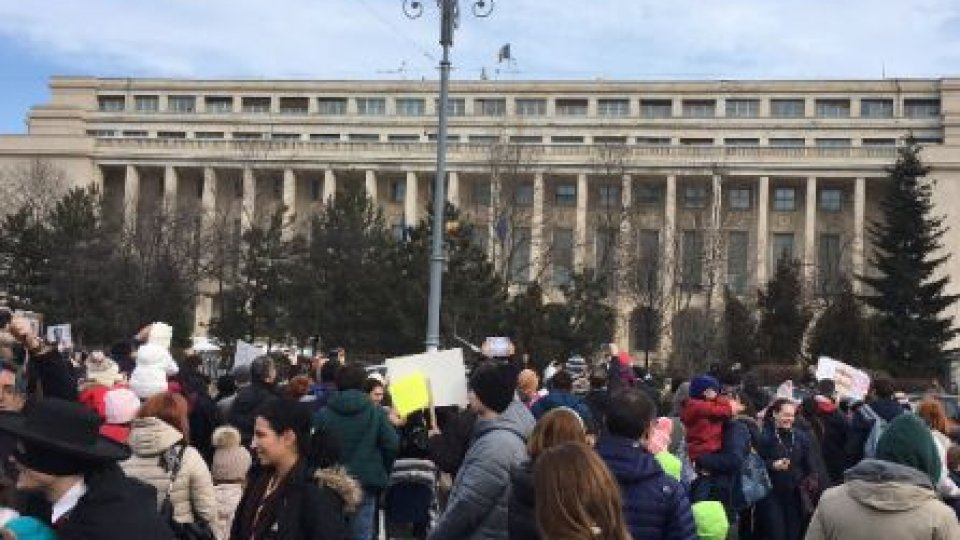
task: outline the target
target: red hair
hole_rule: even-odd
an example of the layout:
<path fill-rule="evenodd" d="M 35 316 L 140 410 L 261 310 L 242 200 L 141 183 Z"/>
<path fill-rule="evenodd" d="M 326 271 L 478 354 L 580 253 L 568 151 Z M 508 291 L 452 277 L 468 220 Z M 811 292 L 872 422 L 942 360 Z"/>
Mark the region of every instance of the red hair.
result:
<path fill-rule="evenodd" d="M 189 423 L 188 418 L 189 406 L 185 398 L 179 394 L 170 392 L 162 392 L 151 397 L 144 402 L 138 414 L 138 418 L 156 418 L 163 421 L 179 431 L 183 436 L 185 442 L 189 443 Z"/>

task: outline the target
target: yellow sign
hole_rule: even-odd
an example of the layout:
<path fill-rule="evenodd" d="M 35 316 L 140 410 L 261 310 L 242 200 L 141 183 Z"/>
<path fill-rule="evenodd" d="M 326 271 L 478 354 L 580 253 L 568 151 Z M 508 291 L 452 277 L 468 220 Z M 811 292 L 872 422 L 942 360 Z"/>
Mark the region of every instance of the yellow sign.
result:
<path fill-rule="evenodd" d="M 413 412 L 429 407 L 430 403 L 430 397 L 428 381 L 421 373 L 412 373 L 390 383 L 390 392 L 392 399 L 393 406 L 400 415 L 405 417 Z"/>

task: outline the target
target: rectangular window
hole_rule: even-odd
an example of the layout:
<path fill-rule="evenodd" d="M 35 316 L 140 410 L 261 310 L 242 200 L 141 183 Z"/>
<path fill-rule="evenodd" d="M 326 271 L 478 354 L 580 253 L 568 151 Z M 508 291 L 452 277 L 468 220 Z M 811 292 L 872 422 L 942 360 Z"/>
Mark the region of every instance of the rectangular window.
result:
<path fill-rule="evenodd" d="M 234 132 L 231 137 L 236 140 L 260 140 L 264 138 L 264 134 L 257 132 Z"/>
<path fill-rule="evenodd" d="M 562 183 L 555 186 L 555 204 L 558 206 L 575 206 L 577 203 L 577 188 L 576 184 L 570 183 Z"/>
<path fill-rule="evenodd" d="M 820 190 L 819 205 L 821 210 L 831 212 L 838 212 L 842 210 L 843 198 L 843 192 L 841 189 L 833 188 L 825 188 Z"/>
<path fill-rule="evenodd" d="M 301 140 L 301 135 L 297 133 L 275 133 L 277 132 L 271 134 L 270 138 L 273 140 Z"/>
<path fill-rule="evenodd" d="M 392 223 L 390 227 L 391 235 L 396 242 L 403 242 L 407 240 L 407 229 L 404 222 L 402 216 L 398 221 Z"/>
<path fill-rule="evenodd" d="M 125 137 L 136 138 L 144 138 L 148 137 L 148 132 L 143 130 L 124 130 L 121 135 Z"/>
<path fill-rule="evenodd" d="M 271 97 L 241 97 L 241 111 L 244 113 L 269 113 L 271 108 Z"/>
<path fill-rule="evenodd" d="M 125 96 L 97 96 L 98 106 L 98 110 L 102 112 L 122 112 L 125 108 Z"/>
<path fill-rule="evenodd" d="M 155 113 L 159 111 L 159 96 L 155 95 L 139 95 L 134 97 L 135 107 L 136 111 L 140 113 Z"/>
<path fill-rule="evenodd" d="M 307 114 L 309 107 L 309 98 L 303 97 L 279 97 L 279 112 L 282 114 Z"/>
<path fill-rule="evenodd" d="M 733 293 L 740 295 L 746 293 L 748 282 L 748 265 L 749 243 L 749 233 L 745 231 L 730 231 L 728 235 L 727 256 L 727 283 Z"/>
<path fill-rule="evenodd" d="M 770 268 L 776 268 L 778 264 L 781 260 L 791 262 L 794 260 L 794 233 L 774 233 L 773 237 Z"/>
<path fill-rule="evenodd" d="M 157 138 L 164 139 L 186 139 L 186 132 L 180 131 L 157 131 Z"/>
<path fill-rule="evenodd" d="M 639 264 L 633 265 L 637 273 L 635 277 L 637 290 L 645 294 L 658 291 L 660 264 L 660 237 L 659 230 L 653 229 L 641 229 L 638 236 L 638 246 Z"/>
<path fill-rule="evenodd" d="M 671 137 L 646 137 L 642 136 L 636 138 L 636 144 L 640 145 L 657 146 L 671 145 Z"/>
<path fill-rule="evenodd" d="M 588 111 L 588 99 L 557 99 L 555 103 L 556 107 L 556 114 L 559 116 L 586 116 Z"/>
<path fill-rule="evenodd" d="M 513 202 L 515 206 L 528 207 L 533 205 L 534 191 L 534 187 L 532 182 L 520 182 L 515 187 L 513 195 Z"/>
<path fill-rule="evenodd" d="M 712 146 L 714 143 L 714 139 L 710 138 L 680 138 L 680 145 L 691 146 Z"/>
<path fill-rule="evenodd" d="M 212 114 L 227 114 L 233 112 L 234 102 L 233 97 L 227 96 L 208 96 L 204 98 L 205 108 L 205 112 Z"/>
<path fill-rule="evenodd" d="M 395 102 L 398 116 L 407 116 L 412 117 L 425 115 L 425 99 L 421 98 L 398 98 Z"/>
<path fill-rule="evenodd" d="M 817 148 L 849 148 L 851 145 L 851 139 L 847 138 L 818 138 L 814 141 Z"/>
<path fill-rule="evenodd" d="M 796 198 L 797 192 L 796 188 L 790 187 L 779 187 L 774 189 L 774 210 L 778 211 L 787 212 L 796 211 L 797 202 Z"/>
<path fill-rule="evenodd" d="M 506 98 L 482 98 L 474 100 L 475 114 L 479 116 L 504 116 L 506 113 Z"/>
<path fill-rule="evenodd" d="M 379 142 L 380 138 L 379 134 L 356 133 L 348 134 L 348 140 L 352 142 Z"/>
<path fill-rule="evenodd" d="M 510 143 L 525 144 L 541 144 L 543 140 L 542 136 L 515 135 L 516 136 L 510 136 L 508 140 Z"/>
<path fill-rule="evenodd" d="M 610 227 L 599 227 L 596 231 L 595 235 L 594 256 L 594 266 L 597 277 L 603 280 L 605 285 L 609 288 L 613 283 L 617 261 L 617 241 L 618 229 Z"/>
<path fill-rule="evenodd" d="M 555 144 L 584 144 L 584 136 L 553 136 L 550 141 Z"/>
<path fill-rule="evenodd" d="M 323 115 L 345 115 L 347 111 L 347 99 L 338 97 L 322 97 L 318 99 L 318 114 Z"/>
<path fill-rule="evenodd" d="M 196 112 L 196 100 L 195 96 L 167 96 L 168 112 L 183 113 L 192 113 Z"/>
<path fill-rule="evenodd" d="M 574 233 L 573 229 L 567 228 L 558 228 L 553 230 L 552 263 L 552 285 L 557 288 L 567 286 L 571 281 L 573 272 L 574 260 Z"/>
<path fill-rule="evenodd" d="M 839 234 L 829 233 L 820 234 L 818 249 L 818 267 L 819 287 L 821 294 L 828 295 L 836 294 L 840 292 L 842 275 L 841 268 L 841 238 Z"/>
<path fill-rule="evenodd" d="M 470 143 L 487 144 L 494 144 L 500 142 L 500 137 L 495 135 L 470 135 L 468 139 Z"/>
<path fill-rule="evenodd" d="M 597 105 L 598 116 L 605 117 L 625 117 L 630 115 L 630 101 L 627 99 L 599 99 Z"/>
<path fill-rule="evenodd" d="M 688 118 L 712 118 L 716 116 L 716 100 L 683 100 L 682 105 L 683 117 Z"/>
<path fill-rule="evenodd" d="M 651 119 L 659 119 L 672 117 L 672 101 L 668 99 L 642 99 L 640 102 L 640 109 L 641 117 Z"/>
<path fill-rule="evenodd" d="M 727 146 L 742 147 L 750 147 L 759 146 L 760 142 L 758 138 L 725 138 L 723 143 Z"/>
<path fill-rule="evenodd" d="M 318 178 L 312 178 L 310 181 L 310 196 L 311 200 L 315 202 L 320 200 L 322 195 L 322 181 Z"/>
<path fill-rule="evenodd" d="M 358 115 L 367 116 L 382 116 L 386 114 L 386 102 L 385 98 L 368 97 L 370 98 L 356 98 L 357 112 Z"/>
<path fill-rule="evenodd" d="M 401 203 L 405 201 L 406 195 L 406 180 L 392 180 L 390 183 L 389 192 L 390 202 L 395 203 Z"/>
<path fill-rule="evenodd" d="M 86 131 L 87 136 L 102 138 L 105 137 L 116 137 L 116 130 L 96 129 Z"/>
<path fill-rule="evenodd" d="M 862 146 L 867 147 L 896 147 L 896 138 L 863 138 L 862 141 Z"/>
<path fill-rule="evenodd" d="M 627 140 L 627 136 L 593 136 L 593 144 L 622 145 L 626 144 Z"/>
<path fill-rule="evenodd" d="M 770 138 L 769 141 L 769 146 L 774 147 L 805 147 L 805 139 L 801 138 Z"/>
<path fill-rule="evenodd" d="M 387 137 L 388 142 L 408 143 L 413 142 L 420 142 L 420 136 L 415 134 L 389 134 Z"/>
<path fill-rule="evenodd" d="M 747 187 L 739 187 L 737 188 L 732 188 L 727 191 L 728 195 L 728 201 L 729 205 L 732 210 L 742 211 L 751 210 L 751 189 Z"/>
<path fill-rule="evenodd" d="M 770 116 L 774 118 L 800 118 L 805 117 L 805 100 L 801 99 L 770 99 Z"/>
<path fill-rule="evenodd" d="M 531 249 L 531 229 L 528 227 L 518 227 L 513 229 L 510 240 L 509 267 L 509 279 L 511 283 L 526 283 L 530 281 L 530 271 L 531 267 L 530 263 Z"/>
<path fill-rule="evenodd" d="M 850 99 L 818 99 L 815 101 L 816 115 L 819 118 L 848 118 L 850 115 Z"/>
<path fill-rule="evenodd" d="M 684 187 L 683 194 L 684 208 L 703 208 L 707 206 L 707 190 L 705 186 L 697 185 Z"/>
<path fill-rule="evenodd" d="M 475 181 L 473 184 L 472 197 L 473 203 L 480 206 L 489 206 L 491 203 L 491 183 L 488 181 Z"/>
<path fill-rule="evenodd" d="M 547 104 L 546 99 L 517 99 L 515 102 L 517 116 L 546 116 Z"/>
<path fill-rule="evenodd" d="M 894 111 L 894 103 L 892 99 L 861 99 L 860 113 L 861 117 L 868 118 L 892 118 Z"/>
<path fill-rule="evenodd" d="M 208 132 L 195 132 L 194 137 L 196 139 L 224 139 L 224 132 Z"/>
<path fill-rule="evenodd" d="M 310 134 L 310 141 L 324 141 L 328 142 L 333 141 L 341 141 L 341 134 L 319 133 Z"/>
<path fill-rule="evenodd" d="M 447 138 L 447 142 L 459 142 L 461 136 L 448 133 Z M 439 139 L 436 133 L 429 133 L 427 136 L 427 140 L 430 142 L 435 142 Z"/>
<path fill-rule="evenodd" d="M 663 197 L 663 187 L 661 184 L 647 183 L 646 182 L 637 184 L 635 191 L 635 203 L 642 205 L 656 205 L 661 204 Z"/>
<path fill-rule="evenodd" d="M 759 113 L 760 103 L 759 99 L 726 99 L 726 116 L 737 118 L 755 118 L 759 117 Z"/>
<path fill-rule="evenodd" d="M 598 185 L 598 206 L 605 209 L 618 208 L 622 205 L 621 186 L 614 184 Z"/>
<path fill-rule="evenodd" d="M 904 99 L 904 116 L 907 118 L 924 118 L 922 119 L 938 118 L 941 114 L 941 103 L 939 99 Z"/>
<path fill-rule="evenodd" d="M 703 271 L 703 259 L 704 249 L 702 232 L 697 230 L 684 230 L 682 236 L 682 256 L 681 279 L 681 288 L 688 291 L 698 290 L 702 287 Z"/>
<path fill-rule="evenodd" d="M 465 98 L 448 98 L 447 111 L 448 116 L 455 117 L 465 115 Z M 435 106 L 439 111 L 439 97 L 435 101 Z"/>

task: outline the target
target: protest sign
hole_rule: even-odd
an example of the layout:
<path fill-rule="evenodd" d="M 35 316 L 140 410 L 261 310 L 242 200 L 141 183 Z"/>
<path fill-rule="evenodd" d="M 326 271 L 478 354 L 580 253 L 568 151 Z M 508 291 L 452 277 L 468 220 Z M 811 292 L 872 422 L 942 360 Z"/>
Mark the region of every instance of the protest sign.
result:
<path fill-rule="evenodd" d="M 420 374 L 428 381 L 433 406 L 464 406 L 468 404 L 466 375 L 462 349 L 452 349 L 433 353 L 429 353 L 386 359 L 388 380 L 393 381 L 400 381 L 405 377 L 411 374 Z"/>
<path fill-rule="evenodd" d="M 837 394 L 840 398 L 847 397 L 859 400 L 864 399 L 869 390 L 870 384 L 870 376 L 865 372 L 842 362 L 826 357 L 819 357 L 816 372 L 817 380 L 829 379 L 835 382 Z"/>
<path fill-rule="evenodd" d="M 250 365 L 254 359 L 255 359 L 266 354 L 265 350 L 259 347 L 247 343 L 241 340 L 237 340 L 235 351 L 233 368 Z"/>
<path fill-rule="evenodd" d="M 61 350 L 72 348 L 72 329 L 70 324 L 63 324 L 59 325 L 52 325 L 47 328 L 46 338 L 48 342 L 54 344 Z"/>
<path fill-rule="evenodd" d="M 413 412 L 424 409 L 430 406 L 430 394 L 426 377 L 420 373 L 411 373 L 395 381 L 392 381 L 390 385 L 390 393 L 393 405 L 399 415 L 405 417 Z"/>

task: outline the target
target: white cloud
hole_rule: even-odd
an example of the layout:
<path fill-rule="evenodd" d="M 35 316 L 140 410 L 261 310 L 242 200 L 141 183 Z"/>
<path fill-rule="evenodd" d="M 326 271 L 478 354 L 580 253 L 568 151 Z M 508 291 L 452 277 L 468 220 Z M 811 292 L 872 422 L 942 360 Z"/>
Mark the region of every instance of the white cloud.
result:
<path fill-rule="evenodd" d="M 480 20 L 468 16 L 469 2 L 461 0 L 464 14 L 454 53 L 458 78 L 477 78 L 482 67 L 495 68 L 495 53 L 502 43 L 512 42 L 519 73 L 504 76 L 519 78 L 742 78 L 879 77 L 884 66 L 888 76 L 956 76 L 960 46 L 960 3 L 955 0 L 806 0 L 498 0 L 492 17 Z M 86 0 L 82 2 L 0 0 L 0 33 L 82 73 L 115 75 L 359 78 L 398 77 L 390 72 L 405 63 L 408 77 L 436 77 L 437 25 L 435 3 L 427 0 L 424 18 L 413 22 L 404 18 L 400 0 Z"/>

